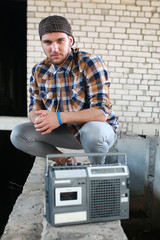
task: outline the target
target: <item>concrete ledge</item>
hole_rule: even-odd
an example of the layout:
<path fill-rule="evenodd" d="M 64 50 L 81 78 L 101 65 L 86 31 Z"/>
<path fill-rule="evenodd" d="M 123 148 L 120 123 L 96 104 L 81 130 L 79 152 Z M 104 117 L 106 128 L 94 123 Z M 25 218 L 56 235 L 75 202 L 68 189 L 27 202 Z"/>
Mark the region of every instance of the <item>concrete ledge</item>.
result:
<path fill-rule="evenodd" d="M 58 240 L 56 239 L 63 240 L 121 240 L 126 240 L 127 238 L 121 226 L 120 221 L 102 222 L 103 223 L 86 224 L 69 226 L 61 227 L 52 227 L 46 220 L 44 216 L 45 208 L 44 210 L 45 196 L 45 182 L 44 178 L 45 166 L 45 159 L 41 158 L 36 158 L 35 162 L 26 182 L 23 189 L 22 193 L 17 200 L 12 212 L 10 216 L 3 235 L 1 240 L 27 240 L 25 239 L 34 240 Z"/>
<path fill-rule="evenodd" d="M 27 240 L 25 239 L 34 240 L 40 240 L 43 229 L 44 205 L 44 193 L 45 195 L 44 186 L 44 176 L 45 160 L 42 158 L 36 158 L 35 162 L 31 171 L 24 186 L 22 193 L 17 200 L 12 212 L 10 216 L 3 235 L 1 239 L 6 240 Z"/>
<path fill-rule="evenodd" d="M 106 222 L 96 223 L 85 224 L 68 226 L 62 227 L 53 227 L 49 224 L 47 223 L 45 219 L 44 220 L 43 231 L 42 233 L 41 240 L 69 240 L 120 240 L 127 240 L 127 238 L 125 234 L 124 233 L 119 221 Z"/>
<path fill-rule="evenodd" d="M 4 116 L 0 116 L 0 130 L 12 130 L 16 125 L 27 122 L 30 120 L 26 117 L 16 117 Z"/>

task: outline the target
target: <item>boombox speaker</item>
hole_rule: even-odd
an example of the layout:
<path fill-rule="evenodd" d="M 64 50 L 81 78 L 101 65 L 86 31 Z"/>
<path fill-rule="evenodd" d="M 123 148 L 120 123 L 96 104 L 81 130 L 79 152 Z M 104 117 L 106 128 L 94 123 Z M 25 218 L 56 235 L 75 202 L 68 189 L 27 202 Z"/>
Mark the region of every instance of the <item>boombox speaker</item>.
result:
<path fill-rule="evenodd" d="M 45 185 L 46 195 L 46 218 L 49 223 L 54 226 L 58 226 L 94 222 L 107 221 L 125 219 L 129 217 L 129 171 L 127 165 L 126 153 L 82 153 L 78 154 L 74 153 L 70 154 L 57 154 L 47 155 L 46 160 Z M 113 156 L 124 158 L 124 163 L 118 160 L 117 164 L 99 165 L 92 165 L 62 166 L 56 166 L 48 160 L 58 157 L 67 157 L 72 156 L 76 158 L 94 156 L 101 156 L 100 155 Z"/>

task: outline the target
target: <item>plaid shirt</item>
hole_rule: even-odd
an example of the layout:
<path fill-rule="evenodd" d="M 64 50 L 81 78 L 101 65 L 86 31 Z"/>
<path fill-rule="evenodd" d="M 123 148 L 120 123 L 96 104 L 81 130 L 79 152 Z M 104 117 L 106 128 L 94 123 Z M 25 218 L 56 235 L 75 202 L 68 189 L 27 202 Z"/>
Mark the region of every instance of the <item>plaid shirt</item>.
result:
<path fill-rule="evenodd" d="M 109 88 L 110 84 L 108 80 L 108 73 L 105 65 L 103 61 L 98 57 L 85 52 L 79 51 L 79 49 L 72 49 L 71 53 L 63 66 L 59 68 L 56 66 L 50 63 L 48 59 L 43 60 L 42 62 L 34 66 L 32 70 L 32 75 L 30 79 L 30 100 L 29 111 L 32 111 L 32 109 L 46 109 L 50 111 L 62 111 L 67 112 L 74 111 L 78 111 L 89 108 L 95 107 L 101 109 L 107 116 L 107 121 L 116 131 L 118 123 L 117 121 L 118 117 L 113 113 L 112 109 L 112 105 L 109 98 Z M 73 134 L 77 137 L 79 136 L 79 130 L 83 124 L 68 124 Z"/>

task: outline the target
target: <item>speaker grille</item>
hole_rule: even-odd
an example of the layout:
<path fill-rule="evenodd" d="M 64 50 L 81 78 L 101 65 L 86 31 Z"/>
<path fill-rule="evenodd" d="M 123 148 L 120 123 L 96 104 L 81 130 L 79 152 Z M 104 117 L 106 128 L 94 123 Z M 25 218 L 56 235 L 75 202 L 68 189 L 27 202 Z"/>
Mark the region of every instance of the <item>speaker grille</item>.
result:
<path fill-rule="evenodd" d="M 90 197 L 90 218 L 93 219 L 110 218 L 108 217 L 120 216 L 120 179 L 103 179 L 99 180 L 91 180 L 90 183 Z"/>

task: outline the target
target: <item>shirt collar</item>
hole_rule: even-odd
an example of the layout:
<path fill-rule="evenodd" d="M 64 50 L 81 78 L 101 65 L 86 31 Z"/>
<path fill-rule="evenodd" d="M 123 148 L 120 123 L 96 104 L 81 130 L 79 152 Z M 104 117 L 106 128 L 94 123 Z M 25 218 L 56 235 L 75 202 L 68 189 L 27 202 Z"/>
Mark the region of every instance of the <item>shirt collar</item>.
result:
<path fill-rule="evenodd" d="M 52 69 L 54 76 L 56 74 L 59 68 L 55 65 L 52 64 L 51 67 L 52 65 L 53 71 Z"/>

